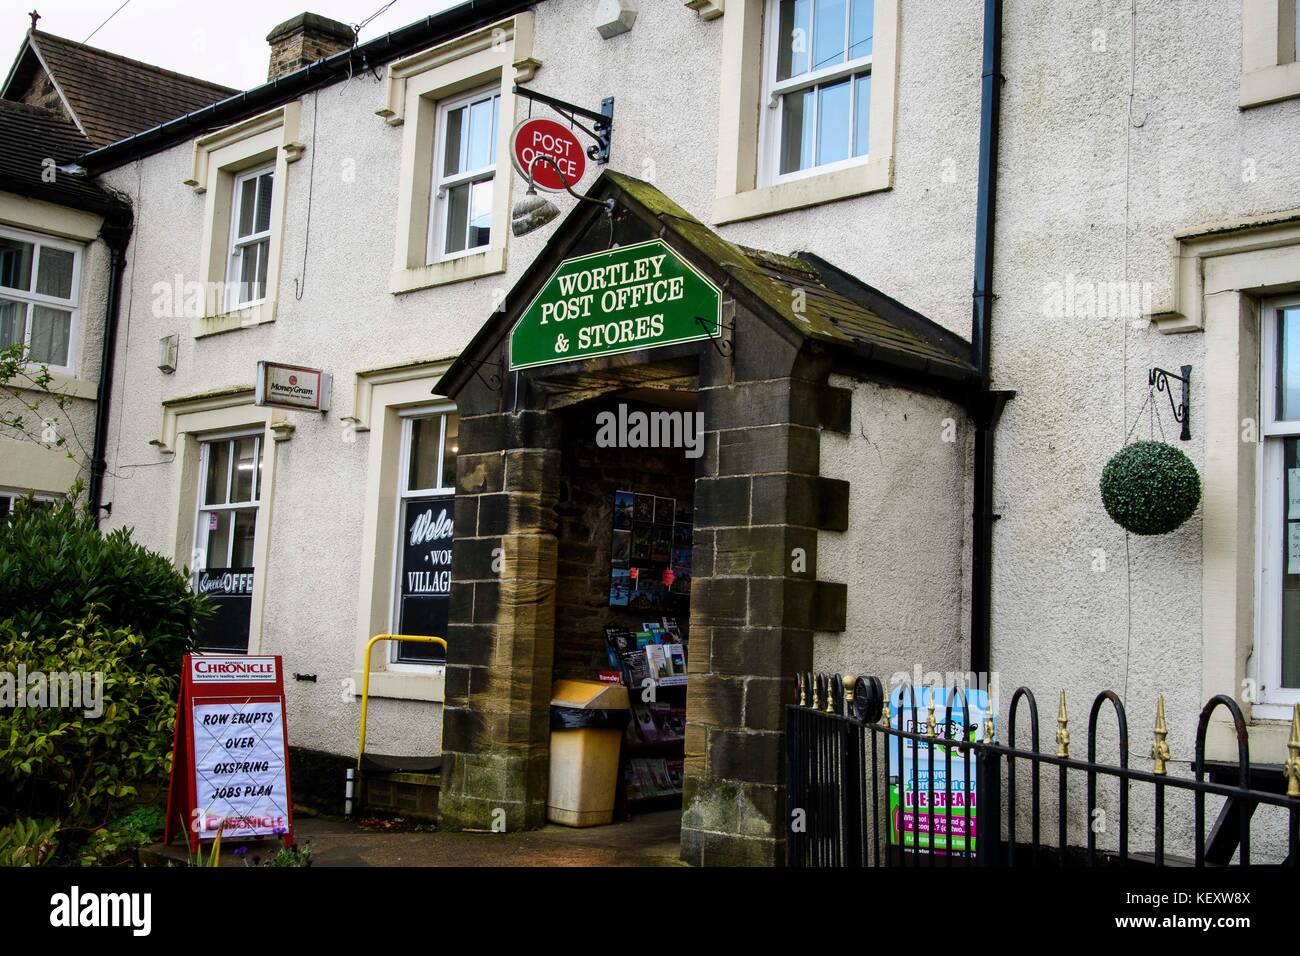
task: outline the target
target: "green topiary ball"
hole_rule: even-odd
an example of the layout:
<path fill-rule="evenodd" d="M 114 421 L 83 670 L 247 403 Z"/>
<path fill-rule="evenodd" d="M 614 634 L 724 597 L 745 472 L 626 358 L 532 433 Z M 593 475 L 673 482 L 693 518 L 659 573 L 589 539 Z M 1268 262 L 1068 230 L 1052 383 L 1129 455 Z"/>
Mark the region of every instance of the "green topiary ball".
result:
<path fill-rule="evenodd" d="M 1140 535 L 1156 535 L 1170 532 L 1181 526 L 1194 512 L 1201 497 L 1201 485 L 1196 467 L 1183 451 L 1163 442 L 1141 441 L 1126 446 L 1113 456 L 1104 468 L 1100 482 L 1103 504 L 1113 520 L 1130 532 Z"/>

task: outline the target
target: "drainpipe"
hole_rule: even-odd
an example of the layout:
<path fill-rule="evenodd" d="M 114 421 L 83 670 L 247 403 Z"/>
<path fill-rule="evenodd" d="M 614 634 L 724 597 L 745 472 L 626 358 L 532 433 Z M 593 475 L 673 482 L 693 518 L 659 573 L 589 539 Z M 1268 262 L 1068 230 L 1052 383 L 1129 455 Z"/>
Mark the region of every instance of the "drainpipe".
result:
<path fill-rule="evenodd" d="M 991 670 L 991 640 L 992 540 L 993 524 L 999 516 L 993 511 L 995 429 L 1005 403 L 1015 392 L 991 391 L 990 354 L 993 283 L 994 230 L 996 216 L 997 162 L 1000 115 L 1002 0 L 985 0 L 983 24 L 983 54 L 972 331 L 972 360 L 980 376 L 979 389 L 972 396 L 970 411 L 976 427 L 974 451 L 970 669 L 978 674 Z"/>
<path fill-rule="evenodd" d="M 106 217 L 100 235 L 110 250 L 110 273 L 105 313 L 102 349 L 96 400 L 96 416 L 89 486 L 89 506 L 97 528 L 100 523 L 102 509 L 103 479 L 106 469 L 106 448 L 114 365 L 121 286 L 126 260 L 126 250 L 132 232 L 132 215 L 129 208 L 117 208 Z M 111 502 L 107 507 L 111 514 Z"/>

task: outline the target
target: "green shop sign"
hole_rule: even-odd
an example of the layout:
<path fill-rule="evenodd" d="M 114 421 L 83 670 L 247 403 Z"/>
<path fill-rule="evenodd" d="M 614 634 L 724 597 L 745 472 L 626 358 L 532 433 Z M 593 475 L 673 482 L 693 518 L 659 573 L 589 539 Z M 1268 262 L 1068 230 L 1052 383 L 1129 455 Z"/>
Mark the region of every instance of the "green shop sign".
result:
<path fill-rule="evenodd" d="M 609 355 L 705 339 L 716 333 L 721 323 L 721 290 L 659 240 L 654 240 L 563 261 L 529 305 L 511 332 L 509 369 L 515 370 L 603 355 Z"/>

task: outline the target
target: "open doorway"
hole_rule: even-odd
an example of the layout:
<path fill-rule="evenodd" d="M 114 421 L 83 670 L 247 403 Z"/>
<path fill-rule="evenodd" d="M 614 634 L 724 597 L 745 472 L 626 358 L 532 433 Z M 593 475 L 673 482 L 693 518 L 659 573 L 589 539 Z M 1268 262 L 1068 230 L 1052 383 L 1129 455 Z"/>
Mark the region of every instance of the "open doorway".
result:
<path fill-rule="evenodd" d="M 697 397 L 693 390 L 638 389 L 585 401 L 564 411 L 559 502 L 556 506 L 558 549 L 553 677 L 620 682 L 627 686 L 631 712 L 621 750 L 614 822 L 653 812 L 680 812 L 682 800 L 696 461 L 685 444 L 691 435 Z"/>

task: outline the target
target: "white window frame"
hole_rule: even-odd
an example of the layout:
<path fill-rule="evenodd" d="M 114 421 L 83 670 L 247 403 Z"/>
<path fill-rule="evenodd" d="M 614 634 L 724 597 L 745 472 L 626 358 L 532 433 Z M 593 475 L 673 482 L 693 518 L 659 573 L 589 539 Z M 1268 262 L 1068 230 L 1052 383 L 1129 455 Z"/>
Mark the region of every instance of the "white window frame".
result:
<path fill-rule="evenodd" d="M 0 226 L 0 236 L 33 245 L 33 258 L 30 291 L 22 291 L 0 286 L 0 296 L 25 303 L 26 309 L 24 320 L 24 349 L 29 348 L 32 324 L 32 311 L 34 306 L 44 305 L 70 312 L 67 360 L 63 365 L 32 361 L 29 365 L 42 366 L 71 375 L 77 364 L 79 355 L 80 313 L 80 284 L 84 245 L 55 239 L 37 233 Z M 70 297 L 65 299 L 37 293 L 41 246 L 73 253 L 73 268 Z"/>
<path fill-rule="evenodd" d="M 1283 438 L 1300 437 L 1300 421 L 1277 421 L 1278 349 L 1279 314 L 1283 309 L 1300 307 L 1300 296 L 1268 300 L 1261 304 L 1261 354 L 1259 398 L 1261 429 L 1257 466 L 1257 562 L 1256 627 L 1253 670 L 1258 689 L 1258 701 L 1253 709 L 1256 716 L 1286 718 L 1293 704 L 1300 703 L 1300 688 L 1281 687 L 1283 548 L 1284 515 L 1286 510 Z"/>
<path fill-rule="evenodd" d="M 868 128 L 868 153 L 785 173 L 780 173 L 780 156 L 784 119 L 784 96 L 789 93 L 825 86 L 843 79 L 849 79 L 849 147 L 852 152 L 855 135 L 858 83 L 851 78 L 864 74 L 872 75 L 875 49 L 873 27 L 873 52 L 861 57 L 807 72 L 784 80 L 777 80 L 780 43 L 780 0 L 765 0 L 762 106 L 760 112 L 758 186 L 769 186 L 866 164 L 871 158 L 871 140 Z M 850 41 L 852 0 L 845 0 L 845 45 Z M 817 112 L 819 97 L 814 95 L 811 121 L 814 132 L 814 153 L 817 148 Z M 809 58 L 816 25 L 815 18 L 817 3 L 813 2 L 809 25 Z"/>
<path fill-rule="evenodd" d="M 426 241 L 426 263 L 431 264 L 450 261 L 483 252 L 492 246 L 495 223 L 489 228 L 489 242 L 450 253 L 445 252 L 447 218 L 450 190 L 459 185 L 492 180 L 495 199 L 500 151 L 500 143 L 491 152 L 493 161 L 487 166 L 450 175 L 445 172 L 445 149 L 448 117 L 453 111 L 490 98 L 494 101 L 493 117 L 498 117 L 502 104 L 500 84 L 482 86 L 472 92 L 438 103 L 433 154 L 433 179 L 430 193 L 429 232 Z M 499 120 L 494 120 L 492 133 L 495 139 L 499 139 L 498 132 Z M 462 136 L 462 153 L 467 154 L 469 138 Z"/>
<path fill-rule="evenodd" d="M 402 585 L 403 527 L 403 515 L 406 504 L 409 500 L 454 496 L 456 492 L 455 486 L 426 489 L 406 489 L 409 476 L 412 423 L 414 419 L 440 416 L 438 451 L 438 475 L 441 482 L 444 469 L 447 419 L 457 413 L 456 405 L 449 403 L 436 404 L 402 409 L 397 412 L 401 422 L 399 466 L 396 489 L 394 526 L 396 530 L 392 560 L 392 584 L 389 623 L 389 633 L 399 635 Z M 399 641 L 389 641 L 388 670 L 421 673 L 444 673 L 445 667 L 441 664 L 427 663 L 398 660 Z"/>
<path fill-rule="evenodd" d="M 268 163 L 239 173 L 234 176 L 231 197 L 230 229 L 226 260 L 225 291 L 225 308 L 227 312 L 259 305 L 267 300 L 271 276 L 269 268 L 275 219 L 275 192 L 282 185 L 276 182 L 276 163 Z M 242 185 L 250 179 L 257 179 L 269 173 L 272 177 L 271 187 L 272 194 L 269 206 L 270 212 L 267 229 L 242 237 L 238 236 L 239 222 L 242 210 Z M 267 260 L 267 278 L 260 297 L 241 301 L 242 290 L 242 253 L 248 247 L 265 243 L 264 254 Z M 254 202 L 256 215 L 257 191 L 260 185 L 255 188 Z M 237 261 L 241 267 L 236 269 Z"/>
<path fill-rule="evenodd" d="M 7 502 L 7 507 L 2 520 L 6 520 L 12 515 L 16 501 L 24 499 L 30 495 L 38 502 L 55 503 L 59 501 L 61 496 L 42 492 L 12 488 L 0 488 L 0 500 Z"/>
<path fill-rule="evenodd" d="M 253 524 L 255 549 L 266 474 L 264 465 L 265 435 L 263 429 L 242 429 L 234 431 L 195 436 L 199 446 L 197 492 L 194 520 L 194 552 L 191 567 L 192 586 L 197 587 L 199 571 L 210 567 L 207 550 L 207 530 L 202 527 L 203 515 L 219 511 L 253 510 L 257 512 Z M 257 466 L 254 471 L 252 488 L 253 498 L 239 502 L 228 501 L 221 504 L 205 505 L 209 458 L 213 444 L 225 442 L 230 443 L 249 436 L 255 440 L 255 459 Z M 224 562 L 216 567 L 231 567 L 235 539 L 232 521 Z M 236 461 L 232 453 L 226 472 L 226 498 L 231 494 Z M 254 574 L 259 571 L 254 557 Z M 252 637 L 250 622 L 250 646 Z"/>

